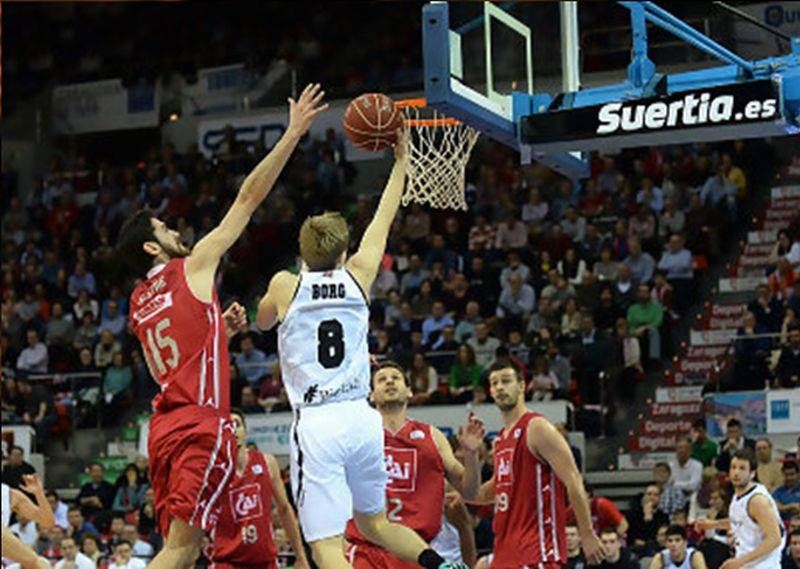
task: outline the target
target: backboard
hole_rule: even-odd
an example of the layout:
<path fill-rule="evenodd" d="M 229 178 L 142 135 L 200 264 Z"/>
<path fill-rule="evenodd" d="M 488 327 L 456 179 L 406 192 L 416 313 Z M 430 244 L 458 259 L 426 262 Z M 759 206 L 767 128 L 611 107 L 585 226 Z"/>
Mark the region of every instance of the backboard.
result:
<path fill-rule="evenodd" d="M 696 142 L 736 138 L 794 135 L 800 132 L 800 37 L 790 38 L 791 54 L 749 62 L 651 1 L 607 3 L 608 10 L 628 10 L 630 17 L 630 59 L 623 81 L 581 89 L 577 2 L 507 2 L 502 4 L 469 2 L 434 2 L 424 5 L 422 15 L 425 96 L 428 105 L 474 127 L 486 135 L 520 152 L 522 163 L 538 160 L 573 180 L 588 176 L 587 151 L 610 151 L 637 146 Z M 725 65 L 671 74 L 659 73 L 648 54 L 648 32 L 658 29 Z M 553 76 L 553 66 L 559 66 L 560 84 L 546 83 L 539 78 Z"/>

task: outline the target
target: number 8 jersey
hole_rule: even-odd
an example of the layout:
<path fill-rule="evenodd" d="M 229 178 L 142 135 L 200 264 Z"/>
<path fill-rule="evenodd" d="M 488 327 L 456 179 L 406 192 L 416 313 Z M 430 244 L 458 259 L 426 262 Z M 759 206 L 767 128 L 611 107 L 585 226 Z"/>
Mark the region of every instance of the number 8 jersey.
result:
<path fill-rule="evenodd" d="M 130 298 L 130 320 L 133 331 L 141 343 L 145 358 L 161 389 L 153 404 L 155 411 L 164 412 L 188 405 L 212 407 L 226 414 L 229 410 L 230 374 L 227 338 L 218 298 L 214 289 L 212 302 L 203 302 L 194 295 L 186 279 L 184 258 L 178 258 L 153 268 L 147 273 L 147 279 L 136 287 Z"/>
<path fill-rule="evenodd" d="M 369 310 L 366 298 L 358 283 L 345 268 L 321 272 L 300 272 L 294 297 L 278 330 L 278 342 L 282 379 L 292 407 L 297 408 L 341 401 L 365 399 L 369 395 L 370 367 L 368 346 Z"/>

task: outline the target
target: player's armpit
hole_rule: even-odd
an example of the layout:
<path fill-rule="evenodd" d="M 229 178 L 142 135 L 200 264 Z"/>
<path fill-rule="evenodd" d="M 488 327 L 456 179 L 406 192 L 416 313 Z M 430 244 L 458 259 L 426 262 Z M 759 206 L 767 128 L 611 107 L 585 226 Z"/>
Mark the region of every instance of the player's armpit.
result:
<path fill-rule="evenodd" d="M 271 280 L 266 293 L 259 304 L 256 319 L 257 326 L 262 330 L 268 330 L 275 326 L 285 315 L 298 284 L 298 277 L 286 271 L 281 271 L 273 276 Z"/>
<path fill-rule="evenodd" d="M 221 258 L 240 236 L 249 221 L 251 216 L 258 204 L 254 199 L 240 192 L 236 199 L 217 227 L 210 232 L 195 245 L 186 261 L 186 275 L 189 286 L 194 294 L 200 299 L 207 302 L 211 302 L 215 274 Z"/>

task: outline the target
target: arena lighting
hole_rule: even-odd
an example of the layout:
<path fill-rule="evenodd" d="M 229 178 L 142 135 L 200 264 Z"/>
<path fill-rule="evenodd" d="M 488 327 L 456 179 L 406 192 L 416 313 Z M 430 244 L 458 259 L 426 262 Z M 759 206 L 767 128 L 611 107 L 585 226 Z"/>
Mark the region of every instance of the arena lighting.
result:
<path fill-rule="evenodd" d="M 179 119 L 180 117 L 178 113 L 172 113 L 171 115 L 170 113 L 169 120 L 171 121 L 175 121 Z"/>

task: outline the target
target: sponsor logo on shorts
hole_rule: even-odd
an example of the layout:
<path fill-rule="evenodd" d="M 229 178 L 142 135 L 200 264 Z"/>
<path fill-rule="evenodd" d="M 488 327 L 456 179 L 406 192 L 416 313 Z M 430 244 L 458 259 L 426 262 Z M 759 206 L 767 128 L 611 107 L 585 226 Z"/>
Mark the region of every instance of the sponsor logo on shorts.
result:
<path fill-rule="evenodd" d="M 261 495 L 261 487 L 259 483 L 253 483 L 231 490 L 229 494 L 230 507 L 233 514 L 234 521 L 238 523 L 261 517 L 263 514 L 263 507 Z"/>
<path fill-rule="evenodd" d="M 389 480 L 387 485 L 387 489 L 397 492 L 415 492 L 417 472 L 417 449 L 385 447 L 385 462 Z"/>

